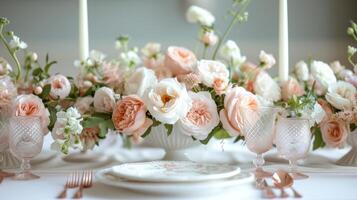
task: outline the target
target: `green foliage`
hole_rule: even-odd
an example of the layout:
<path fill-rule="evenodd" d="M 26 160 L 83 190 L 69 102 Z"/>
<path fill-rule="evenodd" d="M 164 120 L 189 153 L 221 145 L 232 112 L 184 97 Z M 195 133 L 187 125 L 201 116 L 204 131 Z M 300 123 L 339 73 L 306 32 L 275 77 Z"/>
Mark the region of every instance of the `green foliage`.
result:
<path fill-rule="evenodd" d="M 221 124 L 220 123 L 219 125 L 214 128 L 208 135 L 206 139 L 202 140 L 200 140 L 201 143 L 206 145 L 214 135 L 223 130 L 222 129 Z"/>
<path fill-rule="evenodd" d="M 141 137 L 144 138 L 150 134 L 152 127 L 155 127 L 161 124 L 161 123 L 154 118 L 152 118 L 153 122 L 153 123 L 145 132 Z M 149 116 L 149 113 L 148 114 Z"/>
<path fill-rule="evenodd" d="M 215 138 L 218 139 L 224 139 L 232 137 L 228 134 L 228 132 L 222 128 L 218 130 L 214 135 Z"/>
<path fill-rule="evenodd" d="M 238 135 L 240 136 L 237 136 L 233 142 L 236 143 L 241 140 L 244 140 L 244 136 Z"/>
<path fill-rule="evenodd" d="M 98 137 L 102 139 L 106 137 L 106 135 L 109 129 L 114 129 L 114 125 L 111 119 L 111 117 L 107 117 L 105 114 L 101 115 L 97 113 L 96 112 L 95 116 L 85 117 L 82 122 L 82 126 L 85 128 L 99 128 L 99 132 Z"/>
<path fill-rule="evenodd" d="M 312 131 L 314 136 L 313 146 L 313 150 L 315 150 L 319 148 L 321 148 L 325 146 L 325 144 L 323 140 L 322 135 L 320 128 L 316 127 L 314 127 Z"/>
<path fill-rule="evenodd" d="M 165 127 L 167 131 L 167 136 L 170 136 L 173 130 L 173 125 L 171 124 L 164 124 Z"/>

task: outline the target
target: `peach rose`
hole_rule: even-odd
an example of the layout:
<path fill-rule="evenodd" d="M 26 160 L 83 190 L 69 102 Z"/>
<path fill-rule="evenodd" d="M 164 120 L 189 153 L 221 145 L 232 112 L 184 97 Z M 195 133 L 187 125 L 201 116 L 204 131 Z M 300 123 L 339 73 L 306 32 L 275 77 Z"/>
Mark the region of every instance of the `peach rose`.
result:
<path fill-rule="evenodd" d="M 192 72 L 193 68 L 196 64 L 197 60 L 196 57 L 193 52 L 187 49 L 182 47 L 181 47 L 172 46 L 168 47 L 167 53 L 165 57 L 165 66 L 171 70 L 171 71 L 174 76 L 182 74 L 186 74 Z"/>
<path fill-rule="evenodd" d="M 147 109 L 143 101 L 139 96 L 135 95 L 131 95 L 125 96 L 122 100 L 118 101 L 113 111 L 112 120 L 116 129 L 120 132 L 128 136 L 133 136 L 134 141 L 138 141 L 141 135 L 143 135 L 148 128 L 153 124 L 152 120 L 146 117 Z"/>
<path fill-rule="evenodd" d="M 293 97 L 294 96 L 302 96 L 304 93 L 304 89 L 303 89 L 295 78 L 289 78 L 289 80 L 284 83 L 282 87 L 282 97 L 285 101 Z"/>
<path fill-rule="evenodd" d="M 53 76 L 48 80 L 48 81 L 51 86 L 50 96 L 53 98 L 58 99 L 63 99 L 67 97 L 70 93 L 71 89 L 71 85 L 68 79 L 64 76 L 60 74 L 58 74 Z"/>
<path fill-rule="evenodd" d="M 124 78 L 124 74 L 120 69 L 118 63 L 112 62 L 104 62 L 102 66 L 102 78 L 104 83 L 109 86 L 113 88 L 117 88 L 120 85 Z"/>
<path fill-rule="evenodd" d="M 50 121 L 49 116 L 49 112 L 45 107 L 41 99 L 38 97 L 32 94 L 27 94 L 29 95 L 20 95 L 15 99 L 14 108 L 14 115 L 17 116 L 35 116 L 40 117 L 43 131 L 44 134 L 49 132 L 47 126 L 49 125 Z"/>
<path fill-rule="evenodd" d="M 330 119 L 323 121 L 320 125 L 321 130 L 322 134 L 322 137 L 327 146 L 336 148 L 337 147 L 341 147 L 345 141 L 347 137 L 347 133 L 348 133 L 346 125 L 343 121 L 340 121 L 332 119 Z"/>
<path fill-rule="evenodd" d="M 216 94 L 220 95 L 224 93 L 228 86 L 228 81 L 227 79 L 215 78 L 213 83 L 213 87 L 216 93 Z"/>
<path fill-rule="evenodd" d="M 248 109 L 252 111 L 257 111 L 259 106 L 259 102 L 256 96 L 250 92 L 246 91 L 243 87 L 235 87 L 227 91 L 224 101 L 224 108 L 220 112 L 220 117 L 222 124 L 223 128 L 232 136 L 241 135 L 241 130 L 244 118 L 247 117 L 248 113 L 244 112 Z M 249 115 L 252 114 L 250 111 Z"/>

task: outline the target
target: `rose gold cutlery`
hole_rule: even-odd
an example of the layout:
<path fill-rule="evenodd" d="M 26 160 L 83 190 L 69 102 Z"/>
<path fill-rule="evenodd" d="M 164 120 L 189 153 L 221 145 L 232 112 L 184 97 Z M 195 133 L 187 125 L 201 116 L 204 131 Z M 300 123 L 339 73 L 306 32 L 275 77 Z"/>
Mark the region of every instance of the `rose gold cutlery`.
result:
<path fill-rule="evenodd" d="M 282 170 L 278 170 L 278 171 L 274 173 L 272 179 L 275 187 L 279 188 L 281 190 L 281 194 L 280 197 L 282 198 L 286 198 L 289 196 L 285 191 L 284 189 L 286 188 L 290 188 L 292 190 L 294 194 L 294 198 L 300 198 L 302 197 L 292 186 L 294 182 L 293 178 L 290 176 L 288 172 Z"/>
<path fill-rule="evenodd" d="M 67 177 L 67 180 L 63 190 L 57 197 L 58 199 L 62 199 L 67 197 L 67 189 L 70 188 L 75 188 L 79 186 L 80 182 L 80 172 L 77 171 L 72 173 Z"/>
<path fill-rule="evenodd" d="M 93 181 L 93 172 L 89 170 L 90 171 L 85 171 L 83 172 L 79 188 L 75 194 L 74 194 L 73 198 L 75 199 L 79 199 L 83 197 L 83 191 L 84 189 L 92 187 Z"/>
<path fill-rule="evenodd" d="M 265 179 L 263 181 L 263 189 L 262 187 L 263 193 L 263 198 L 266 198 L 271 199 L 276 198 L 276 196 L 272 189 L 272 187 L 268 185 Z"/>

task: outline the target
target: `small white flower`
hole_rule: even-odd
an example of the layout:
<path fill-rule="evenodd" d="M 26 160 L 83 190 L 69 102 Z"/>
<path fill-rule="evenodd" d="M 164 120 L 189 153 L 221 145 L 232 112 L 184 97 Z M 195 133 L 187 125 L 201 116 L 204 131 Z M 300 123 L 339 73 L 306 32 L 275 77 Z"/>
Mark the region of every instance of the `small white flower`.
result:
<path fill-rule="evenodd" d="M 352 46 L 348 46 L 348 54 L 349 56 L 353 56 L 357 51 L 357 48 L 356 48 Z"/>
<path fill-rule="evenodd" d="M 12 39 L 9 44 L 10 48 L 13 49 L 17 49 L 17 48 L 21 49 L 25 49 L 27 48 L 27 44 L 25 42 L 21 41 L 19 37 L 15 35 L 14 36 L 13 34 Z"/>
<path fill-rule="evenodd" d="M 330 66 L 334 73 L 338 76 L 338 75 L 341 71 L 345 69 L 345 66 L 341 65 L 342 64 L 338 61 L 333 61 L 335 62 L 330 63 Z"/>
<path fill-rule="evenodd" d="M 295 66 L 294 71 L 299 81 L 307 81 L 309 78 L 309 70 L 307 64 L 303 61 L 299 61 Z"/>
<path fill-rule="evenodd" d="M 91 50 L 90 52 L 88 61 L 92 63 L 88 63 L 90 64 L 97 63 L 102 63 L 106 57 L 107 56 L 103 53 L 99 51 L 95 50 Z"/>
<path fill-rule="evenodd" d="M 187 10 L 186 17 L 188 22 L 193 23 L 199 23 L 202 25 L 211 27 L 215 21 L 215 17 L 208 11 L 200 7 L 193 5 Z"/>
<path fill-rule="evenodd" d="M 328 64 L 325 63 L 320 61 L 312 61 L 311 66 L 311 73 L 313 77 L 317 82 L 317 84 L 321 86 L 324 93 L 325 90 L 326 91 L 329 86 L 333 84 L 337 81 L 334 73 Z"/>
<path fill-rule="evenodd" d="M 0 76 L 2 76 L 8 74 L 11 70 L 12 72 L 12 67 L 10 65 L 4 58 L 0 57 Z"/>
<path fill-rule="evenodd" d="M 141 51 L 144 56 L 150 58 L 158 54 L 159 52 L 160 54 L 161 48 L 161 44 L 157 43 L 147 43 L 144 48 L 143 47 Z"/>
<path fill-rule="evenodd" d="M 81 118 L 81 114 L 80 113 L 76 108 L 72 107 L 71 107 L 67 109 L 66 114 L 66 118 L 72 118 L 77 119 Z"/>
<path fill-rule="evenodd" d="M 139 97 L 143 98 L 145 94 L 147 89 L 154 87 L 154 85 L 156 85 L 158 81 L 153 70 L 145 68 L 146 67 L 140 67 L 133 73 L 125 84 L 125 94 L 129 95 L 133 94 L 137 94 Z"/>
<path fill-rule="evenodd" d="M 333 106 L 338 109 L 343 110 L 348 110 L 352 109 L 353 103 L 355 99 L 355 95 L 357 91 L 355 87 L 351 84 L 347 82 L 343 81 L 338 81 L 337 83 L 330 85 L 330 86 L 326 95 L 326 100 Z"/>
<path fill-rule="evenodd" d="M 134 67 L 140 64 L 141 62 L 140 58 L 137 53 L 136 51 L 132 50 L 131 50 L 127 52 L 122 52 L 120 55 L 121 60 L 124 64 L 126 66 L 130 67 Z"/>
<path fill-rule="evenodd" d="M 238 67 L 246 61 L 246 57 L 241 55 L 240 49 L 237 44 L 234 41 L 230 40 L 229 40 L 221 47 L 220 52 L 220 56 L 229 63 L 234 65 L 232 66 L 234 66 Z"/>
<path fill-rule="evenodd" d="M 318 124 L 322 121 L 326 114 L 324 110 L 319 103 L 316 102 L 314 106 L 314 108 L 310 116 L 312 117 L 310 117 L 312 121 L 312 125 L 316 123 Z"/>
<path fill-rule="evenodd" d="M 268 54 L 264 51 L 260 51 L 259 59 L 262 67 L 266 69 L 268 69 L 272 67 L 274 64 L 275 66 L 276 61 L 273 55 L 272 54 Z"/>

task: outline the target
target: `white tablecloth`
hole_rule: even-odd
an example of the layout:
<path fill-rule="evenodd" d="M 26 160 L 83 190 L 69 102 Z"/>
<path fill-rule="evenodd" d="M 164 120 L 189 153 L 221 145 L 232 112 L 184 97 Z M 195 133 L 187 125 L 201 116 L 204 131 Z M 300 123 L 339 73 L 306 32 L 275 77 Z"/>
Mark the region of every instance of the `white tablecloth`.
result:
<path fill-rule="evenodd" d="M 122 149 L 117 146 L 106 149 L 106 154 L 111 156 L 106 161 L 86 163 L 72 163 L 64 162 L 60 155 L 43 162 L 35 162 L 34 167 L 34 172 L 42 177 L 38 180 L 24 181 L 17 181 L 6 179 L 0 185 L 0 199 L 17 199 L 37 200 L 44 199 L 54 199 L 58 193 L 62 190 L 67 176 L 71 172 L 77 169 L 92 169 L 96 170 L 109 167 L 124 162 L 128 162 L 145 160 L 160 159 L 164 154 L 163 150 L 157 149 L 137 148 L 130 150 Z M 338 150 L 328 150 L 324 149 L 311 153 L 303 164 L 299 169 L 311 177 L 306 180 L 296 181 L 294 185 L 297 190 L 303 195 L 304 199 L 357 199 L 357 167 L 343 167 L 334 165 L 334 161 L 346 153 L 348 149 Z M 252 184 L 241 185 L 238 187 L 223 191 L 214 195 L 200 196 L 193 194 L 190 196 L 166 196 L 140 193 L 114 187 L 107 186 L 99 182 L 95 182 L 93 188 L 84 191 L 84 199 L 154 199 L 158 200 L 163 199 L 217 199 L 222 200 L 235 199 L 257 199 L 261 198 L 261 191 L 256 189 Z M 195 161 L 237 164 L 244 170 L 250 171 L 252 167 L 251 162 L 255 154 L 248 152 L 244 146 L 238 144 L 232 145 L 227 143 L 222 145 L 219 141 L 212 145 L 195 149 L 190 152 L 191 159 Z M 274 149 L 265 156 L 270 161 L 279 161 L 277 162 L 267 162 L 265 169 L 273 171 L 280 168 L 289 167 L 276 158 Z M 44 150 L 42 156 L 44 157 L 48 150 Z M 75 191 L 69 191 L 69 197 L 71 197 L 70 193 Z M 277 190 L 275 194 L 279 194 Z"/>

